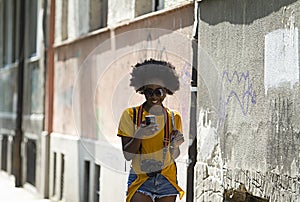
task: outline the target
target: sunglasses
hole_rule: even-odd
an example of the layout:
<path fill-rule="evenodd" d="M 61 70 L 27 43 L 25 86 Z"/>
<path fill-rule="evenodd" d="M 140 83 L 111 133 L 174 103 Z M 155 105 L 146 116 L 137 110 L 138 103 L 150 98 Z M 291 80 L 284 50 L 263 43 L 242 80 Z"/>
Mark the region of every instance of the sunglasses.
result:
<path fill-rule="evenodd" d="M 162 97 L 166 94 L 166 90 L 163 88 L 157 88 L 155 89 L 147 88 L 145 89 L 144 89 L 143 93 L 148 97 L 152 97 L 154 95 L 158 97 Z"/>

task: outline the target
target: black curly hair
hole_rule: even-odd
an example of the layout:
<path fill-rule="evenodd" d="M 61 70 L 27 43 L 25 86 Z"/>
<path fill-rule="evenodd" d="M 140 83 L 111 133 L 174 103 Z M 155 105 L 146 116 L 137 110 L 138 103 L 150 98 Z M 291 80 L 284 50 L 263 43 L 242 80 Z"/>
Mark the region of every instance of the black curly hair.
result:
<path fill-rule="evenodd" d="M 179 78 L 175 70 L 175 68 L 171 63 L 164 61 L 160 61 L 152 59 L 148 59 L 141 63 L 137 63 L 133 68 L 132 72 L 131 73 L 130 86 L 132 86 L 135 88 L 136 92 L 143 93 L 144 86 L 146 85 L 153 84 L 157 84 L 163 87 L 167 90 L 167 93 L 171 95 L 176 91 L 179 89 Z"/>

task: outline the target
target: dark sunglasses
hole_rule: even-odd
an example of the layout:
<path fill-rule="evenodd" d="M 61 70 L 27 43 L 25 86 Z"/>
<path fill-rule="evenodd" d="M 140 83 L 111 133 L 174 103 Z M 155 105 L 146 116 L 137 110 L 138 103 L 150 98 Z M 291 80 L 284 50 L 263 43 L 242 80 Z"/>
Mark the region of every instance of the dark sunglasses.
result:
<path fill-rule="evenodd" d="M 143 90 L 143 93 L 148 97 L 152 97 L 154 95 L 158 97 L 161 97 L 165 95 L 166 94 L 166 90 L 163 88 L 157 88 L 155 89 L 147 88 Z"/>

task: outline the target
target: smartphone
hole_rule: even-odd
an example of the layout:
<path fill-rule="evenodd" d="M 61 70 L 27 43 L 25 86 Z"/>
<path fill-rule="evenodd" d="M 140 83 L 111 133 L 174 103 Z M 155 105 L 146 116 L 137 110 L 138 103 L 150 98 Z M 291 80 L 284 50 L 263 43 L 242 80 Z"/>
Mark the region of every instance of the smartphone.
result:
<path fill-rule="evenodd" d="M 153 115 L 149 115 L 145 116 L 145 119 L 146 125 L 155 124 L 156 124 L 156 117 Z"/>

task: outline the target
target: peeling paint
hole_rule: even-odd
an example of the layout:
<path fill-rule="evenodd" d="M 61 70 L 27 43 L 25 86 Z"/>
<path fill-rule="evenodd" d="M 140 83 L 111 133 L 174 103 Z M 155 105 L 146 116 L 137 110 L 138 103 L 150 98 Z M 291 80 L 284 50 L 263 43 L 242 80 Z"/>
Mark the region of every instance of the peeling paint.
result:
<path fill-rule="evenodd" d="M 195 167 L 195 173 L 196 171 L 195 180 L 195 188 L 196 196 L 195 194 L 196 201 L 223 201 L 223 167 L 223 163 L 221 155 L 220 140 L 216 128 L 212 126 L 212 122 L 208 117 L 211 112 L 208 110 L 201 109 L 199 113 L 199 120 L 197 125 L 199 129 L 199 132 L 197 136 L 198 143 L 197 159 L 197 163 Z"/>
<path fill-rule="evenodd" d="M 199 124 L 198 122 L 199 133 L 198 137 L 200 150 L 198 153 L 198 160 L 202 162 L 204 161 L 206 162 L 210 160 L 215 149 L 217 147 L 220 145 L 220 141 L 217 132 L 216 128 L 212 127 L 211 122 L 211 121 L 207 119 L 207 116 L 209 112 L 204 110 L 201 110 L 199 114 Z"/>
<path fill-rule="evenodd" d="M 289 83 L 291 89 L 295 83 L 299 83 L 299 66 L 298 43 L 298 28 L 291 26 L 290 29 L 279 29 L 269 33 L 265 37 L 265 54 L 264 75 L 264 79 L 265 93 L 266 95 L 269 88 L 276 88 L 285 83 Z"/>

